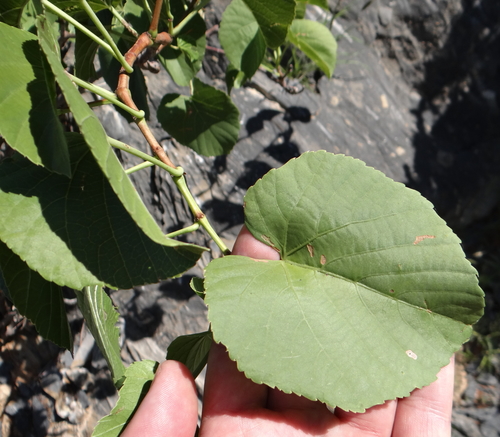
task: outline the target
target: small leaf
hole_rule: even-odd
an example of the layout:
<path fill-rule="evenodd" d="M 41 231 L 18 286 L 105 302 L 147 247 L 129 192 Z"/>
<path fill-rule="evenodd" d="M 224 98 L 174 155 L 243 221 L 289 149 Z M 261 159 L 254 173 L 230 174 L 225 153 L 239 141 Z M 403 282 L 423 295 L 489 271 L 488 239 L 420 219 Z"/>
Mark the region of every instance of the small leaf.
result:
<path fill-rule="evenodd" d="M 264 37 L 254 16 L 243 0 L 233 0 L 226 9 L 223 14 L 219 32 L 220 41 L 226 55 L 233 66 L 244 73 L 247 78 L 251 78 L 259 67 L 265 54 L 266 46 Z"/>
<path fill-rule="evenodd" d="M 331 32 L 321 23 L 309 20 L 298 19 L 293 21 L 288 34 L 289 41 L 306 54 L 328 77 L 332 76 L 336 63 L 337 43 Z"/>
<path fill-rule="evenodd" d="M 252 12 L 255 18 L 258 23 L 266 41 L 267 46 L 271 48 L 277 48 L 285 41 L 288 29 L 292 22 L 295 16 L 295 0 L 282 0 L 278 1 L 258 0 L 243 0 Z"/>
<path fill-rule="evenodd" d="M 61 288 L 56 284 L 46 281 L 36 272 L 30 269 L 15 253 L 10 250 L 6 244 L 0 241 L 0 267 L 9 300 L 16 306 L 20 313 L 32 321 L 41 336 L 63 348 L 71 350 L 73 339 L 68 322 Z"/>
<path fill-rule="evenodd" d="M 119 392 L 119 398 L 117 403 L 109 415 L 102 418 L 98 423 L 93 432 L 92 437 L 118 437 L 128 422 L 129 422 L 138 406 L 148 391 L 159 363 L 149 360 L 133 362 L 125 371 L 125 378 L 124 383 Z"/>
<path fill-rule="evenodd" d="M 210 348 L 212 344 L 212 334 L 210 330 L 209 331 L 193 334 L 179 336 L 171 343 L 167 350 L 167 359 L 179 361 L 187 366 L 195 379 L 206 365 Z"/>
<path fill-rule="evenodd" d="M 78 304 L 86 323 L 107 363 L 112 375 L 115 386 L 119 388 L 122 384 L 125 372 L 125 368 L 121 359 L 119 341 L 119 330 L 116 325 L 119 315 L 108 295 L 103 290 L 101 286 L 86 286 L 81 290 L 75 290 L 78 300 Z"/>
<path fill-rule="evenodd" d="M 227 89 L 227 94 L 230 95 L 232 89 L 241 87 L 247 79 L 246 75 L 241 71 L 236 68 L 230 63 L 226 69 L 226 78 L 225 78 Z"/>
<path fill-rule="evenodd" d="M 281 257 L 281 261 L 266 261 L 234 256 L 217 259 L 208 265 L 205 276 L 206 302 L 215 342 L 223 342 L 238 366 L 252 380 L 350 411 L 359 412 L 390 399 L 407 396 L 415 388 L 431 383 L 439 370 L 472 332 L 471 326 L 483 313 L 484 301 L 475 270 L 465 258 L 458 239 L 434 211 L 432 205 L 416 192 L 396 183 L 360 161 L 341 155 L 317 152 L 307 153 L 276 170 L 272 170 L 252 187 L 245 197 L 245 224 L 254 236 L 277 250 Z"/>
<path fill-rule="evenodd" d="M 229 153 L 237 141 L 239 130 L 239 112 L 227 94 L 208 85 L 195 78 L 193 82 L 193 97 L 182 96 L 178 94 L 168 94 L 164 96 L 158 109 L 158 119 L 166 131 L 182 144 L 191 148 L 200 154 L 207 156 L 215 156 Z"/>
<path fill-rule="evenodd" d="M 0 89 L 0 133 L 5 139 L 9 145 L 38 165 L 43 165 L 51 171 L 70 176 L 70 166 L 68 152 L 62 126 L 58 118 L 55 102 L 55 82 L 54 77 L 36 41 L 36 37 L 30 33 L 0 23 L 0 81 L 3 85 Z"/>

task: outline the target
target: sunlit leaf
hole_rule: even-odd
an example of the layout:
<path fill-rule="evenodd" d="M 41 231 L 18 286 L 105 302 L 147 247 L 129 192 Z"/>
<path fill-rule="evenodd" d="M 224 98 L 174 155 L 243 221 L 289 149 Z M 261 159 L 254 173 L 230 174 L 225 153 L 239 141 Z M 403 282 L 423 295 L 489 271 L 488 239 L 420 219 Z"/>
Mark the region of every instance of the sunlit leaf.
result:
<path fill-rule="evenodd" d="M 226 55 L 234 67 L 244 73 L 247 78 L 251 78 L 260 66 L 266 50 L 266 43 L 264 37 L 254 16 L 243 0 L 233 0 L 226 9 L 223 14 L 219 32 L 220 41 Z"/>
<path fill-rule="evenodd" d="M 208 85 L 195 78 L 193 82 L 193 95 L 190 97 L 177 94 L 168 94 L 164 96 L 158 109 L 158 119 L 166 131 L 182 144 L 191 148 L 200 154 L 207 156 L 215 156 L 229 153 L 237 141 L 239 129 L 239 112 L 227 94 Z"/>
<path fill-rule="evenodd" d="M 321 23 L 314 21 L 301 19 L 297 19 L 293 21 L 288 33 L 288 39 L 298 48 L 302 51 L 330 78 L 335 70 L 337 51 L 337 43 L 331 32 Z"/>
<path fill-rule="evenodd" d="M 216 259 L 206 269 L 205 286 L 207 303 L 215 341 L 223 343 L 238 366 L 252 380 L 347 410 L 359 412 L 390 399 L 407 396 L 415 388 L 432 383 L 441 367 L 447 364 L 451 356 L 472 333 L 471 325 L 482 315 L 484 301 L 475 270 L 465 258 L 458 239 L 423 197 L 355 159 L 323 152 L 305 154 L 277 170 L 272 170 L 249 191 L 245 198 L 246 225 L 255 237 L 274 248 L 280 253 L 281 261 L 265 261 L 235 256 Z"/>

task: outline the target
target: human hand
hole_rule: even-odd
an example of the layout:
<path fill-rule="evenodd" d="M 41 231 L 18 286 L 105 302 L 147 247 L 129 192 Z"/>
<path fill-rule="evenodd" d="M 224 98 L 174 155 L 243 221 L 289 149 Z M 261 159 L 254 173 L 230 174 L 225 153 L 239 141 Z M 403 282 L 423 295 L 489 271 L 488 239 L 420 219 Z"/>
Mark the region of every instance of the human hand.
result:
<path fill-rule="evenodd" d="M 311 401 L 293 394 L 286 394 L 278 390 L 254 383 L 237 370 L 236 364 L 229 358 L 223 345 L 213 345 L 209 355 L 204 396 L 202 421 L 199 437 L 293 437 L 297 436 L 376 437 L 441 437 L 450 436 L 454 369 L 453 360 L 439 372 L 437 381 L 426 387 L 414 390 L 409 397 L 392 401 L 370 408 L 364 413 L 350 413 L 337 408 L 332 414 L 323 403 Z M 197 424 L 197 396 L 193 378 L 185 366 L 175 361 L 165 361 L 159 366 L 150 390 L 121 437 L 145 436 L 150 437 L 194 437 Z M 259 242 L 244 227 L 236 242 L 232 254 L 248 256 L 259 259 L 279 259 L 278 254 L 271 248 Z"/>

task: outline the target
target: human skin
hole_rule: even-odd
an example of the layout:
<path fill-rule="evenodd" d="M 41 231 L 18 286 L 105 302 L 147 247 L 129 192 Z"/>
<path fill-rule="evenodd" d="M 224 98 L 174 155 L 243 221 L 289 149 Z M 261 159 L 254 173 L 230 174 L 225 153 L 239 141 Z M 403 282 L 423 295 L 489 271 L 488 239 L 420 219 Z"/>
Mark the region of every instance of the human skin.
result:
<path fill-rule="evenodd" d="M 454 368 L 453 358 L 438 374 L 435 382 L 424 388 L 414 390 L 408 398 L 388 401 L 381 405 L 370 408 L 364 413 L 353 413 L 337 408 L 332 414 L 323 403 L 315 402 L 293 394 L 287 394 L 262 384 L 255 384 L 238 371 L 236 364 L 229 358 L 224 346 L 213 344 L 208 360 L 200 437 L 297 437 L 301 436 L 358 437 L 449 437 L 451 433 L 451 417 L 453 390 Z M 194 437 L 197 425 L 197 397 L 195 385 L 190 373 L 184 365 L 175 361 L 165 361 L 159 366 L 150 390 L 121 437 L 147 436 L 152 437 Z M 233 248 L 233 254 L 247 256 L 258 259 L 279 259 L 278 254 L 271 248 L 256 240 L 244 227 Z"/>

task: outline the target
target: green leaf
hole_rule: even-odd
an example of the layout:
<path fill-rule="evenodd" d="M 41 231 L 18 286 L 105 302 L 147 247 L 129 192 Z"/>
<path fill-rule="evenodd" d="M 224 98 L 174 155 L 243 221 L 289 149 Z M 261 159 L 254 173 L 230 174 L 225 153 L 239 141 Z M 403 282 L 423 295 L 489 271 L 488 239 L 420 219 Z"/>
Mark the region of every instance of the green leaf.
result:
<path fill-rule="evenodd" d="M 193 95 L 189 97 L 176 94 L 168 94 L 164 96 L 158 109 L 158 120 L 166 131 L 182 144 L 191 148 L 200 154 L 207 156 L 215 156 L 229 153 L 237 141 L 239 130 L 239 112 L 232 102 L 229 96 L 223 92 L 203 83 L 199 79 L 193 78 Z"/>
<path fill-rule="evenodd" d="M 187 335 L 183 335 L 176 338 L 170 345 L 167 350 L 167 359 L 181 362 L 187 366 L 195 379 L 206 365 L 210 348 L 212 344 L 212 334 L 210 330 L 209 331 Z"/>
<path fill-rule="evenodd" d="M 46 281 L 36 272 L 32 270 L 0 240 L 0 268 L 3 279 L 8 292 L 8 297 L 17 308 L 20 313 L 32 321 L 40 335 L 61 347 L 72 351 L 73 339 L 68 322 L 61 288 L 56 284 Z"/>
<path fill-rule="evenodd" d="M 195 15 L 183 29 L 173 43 L 177 48 L 170 46 L 164 49 L 160 54 L 158 58 L 176 83 L 180 86 L 188 86 L 190 82 L 201 68 L 206 46 L 206 25 L 203 19 L 199 15 Z"/>
<path fill-rule="evenodd" d="M 288 34 L 289 41 L 302 51 L 330 78 L 334 71 L 336 62 L 337 46 L 336 40 L 326 26 L 318 22 L 303 19 L 299 20 L 298 19 L 293 21 Z"/>
<path fill-rule="evenodd" d="M 148 391 L 159 363 L 149 360 L 134 362 L 126 369 L 125 374 L 126 378 L 122 387 L 119 392 L 119 398 L 117 403 L 109 415 L 102 418 L 98 423 L 93 432 L 92 437 L 118 437 L 128 422 L 129 422 L 138 406 Z"/>
<path fill-rule="evenodd" d="M 203 248 L 168 239 L 159 231 L 161 238 L 151 238 L 150 233 L 138 225 L 136 218 L 145 221 L 145 215 L 150 216 L 143 204 L 137 202 L 138 209 L 131 215 L 120 200 L 80 134 L 70 134 L 68 138 L 73 174 L 71 179 L 55 174 L 20 157 L 4 161 L 0 168 L 0 238 L 33 269 L 48 281 L 78 289 L 95 284 L 127 289 L 140 284 L 155 283 L 185 271 L 197 261 Z M 124 177 L 122 195 L 132 198 L 138 194 Z"/>
<path fill-rule="evenodd" d="M 226 69 L 226 78 L 225 78 L 227 89 L 227 94 L 230 95 L 232 89 L 241 87 L 247 79 L 246 75 L 231 64 L 230 63 Z"/>
<path fill-rule="evenodd" d="M 258 0 L 243 0 L 252 12 L 261 29 L 267 44 L 270 48 L 277 48 L 285 41 L 288 29 L 292 22 L 295 16 L 295 0 L 282 0 L 278 1 Z"/>
<path fill-rule="evenodd" d="M 254 16 L 243 0 L 233 0 L 226 9 L 223 14 L 219 32 L 220 41 L 226 55 L 233 66 L 244 73 L 250 79 L 260 66 L 266 50 L 266 43 L 264 37 Z"/>
<path fill-rule="evenodd" d="M 75 290 L 78 300 L 78 304 L 86 323 L 107 363 L 112 375 L 115 386 L 120 387 L 123 382 L 125 371 L 125 367 L 121 359 L 120 353 L 119 336 L 119 330 L 116 325 L 119 315 L 108 295 L 103 290 L 101 286 L 96 285 L 84 287 L 82 290 Z"/>
<path fill-rule="evenodd" d="M 88 19 L 88 15 L 83 9 L 81 5 L 81 0 L 51 0 L 51 3 L 58 7 L 69 15 L 78 20 L 85 21 Z M 108 5 L 104 2 L 99 0 L 87 0 L 88 4 L 96 13 L 103 10 L 108 9 Z"/>
<path fill-rule="evenodd" d="M 277 170 L 272 170 L 251 188 L 245 198 L 246 225 L 255 237 L 276 249 L 280 253 L 281 261 L 265 261 L 233 256 L 215 260 L 206 269 L 205 283 L 208 312 L 215 341 L 223 343 L 238 366 L 252 380 L 350 411 L 358 412 L 389 399 L 407 396 L 415 388 L 431 383 L 439 370 L 472 332 L 471 326 L 482 314 L 484 301 L 475 270 L 465 258 L 459 240 L 434 211 L 432 205 L 418 194 L 353 158 L 321 152 L 305 154 Z"/>
<path fill-rule="evenodd" d="M 0 22 L 2 22 L 12 26 L 18 27 L 20 23 L 21 16 L 24 8 L 28 0 L 2 0 L 0 3 Z"/>
<path fill-rule="evenodd" d="M 38 165 L 43 165 L 52 171 L 69 176 L 70 172 L 69 156 L 62 126 L 58 118 L 55 102 L 55 81 L 48 65 L 36 41 L 36 37 L 30 33 L 0 23 L 0 83 L 4 84 L 0 89 L 0 133 L 11 147 L 15 149 Z"/>

